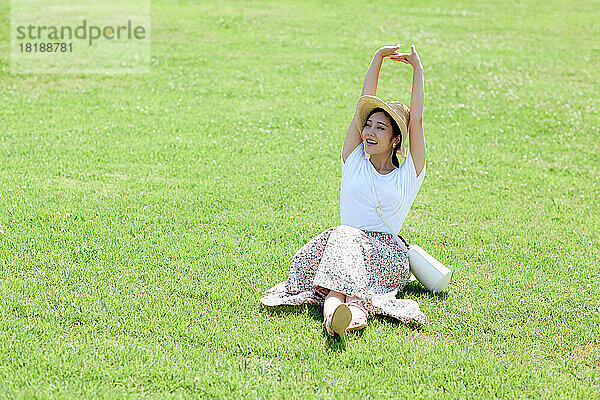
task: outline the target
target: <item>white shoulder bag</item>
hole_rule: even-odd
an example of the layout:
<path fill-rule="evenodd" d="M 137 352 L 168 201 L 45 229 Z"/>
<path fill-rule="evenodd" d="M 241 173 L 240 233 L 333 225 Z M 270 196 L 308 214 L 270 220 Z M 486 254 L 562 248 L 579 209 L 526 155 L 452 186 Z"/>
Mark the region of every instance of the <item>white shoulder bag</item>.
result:
<path fill-rule="evenodd" d="M 437 260 L 416 244 L 410 245 L 404 243 L 392 229 L 379 203 L 375 189 L 372 169 L 370 175 L 371 181 L 371 187 L 375 202 L 377 212 L 385 223 L 389 232 L 391 233 L 402 249 L 408 253 L 410 271 L 424 287 L 434 293 L 438 293 L 444 290 L 450 280 L 453 272 Z"/>

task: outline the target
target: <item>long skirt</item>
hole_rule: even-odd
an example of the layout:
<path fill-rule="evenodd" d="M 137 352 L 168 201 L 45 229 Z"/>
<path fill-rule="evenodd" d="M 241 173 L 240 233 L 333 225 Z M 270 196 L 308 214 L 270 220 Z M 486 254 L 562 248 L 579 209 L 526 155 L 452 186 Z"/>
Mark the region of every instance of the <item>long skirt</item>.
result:
<path fill-rule="evenodd" d="M 323 306 L 326 295 L 332 290 L 350 296 L 358 297 L 362 306 L 366 309 L 369 318 L 377 314 L 390 316 L 406 323 L 410 322 L 425 323 L 426 317 L 420 310 L 416 301 L 408 299 L 397 299 L 396 295 L 402 290 L 410 278 L 408 256 L 390 233 L 364 230 L 341 224 L 328 229 L 313 238 L 298 250 L 292 258 L 288 279 L 265 291 L 260 301 L 266 306 L 295 305 L 306 303 Z"/>

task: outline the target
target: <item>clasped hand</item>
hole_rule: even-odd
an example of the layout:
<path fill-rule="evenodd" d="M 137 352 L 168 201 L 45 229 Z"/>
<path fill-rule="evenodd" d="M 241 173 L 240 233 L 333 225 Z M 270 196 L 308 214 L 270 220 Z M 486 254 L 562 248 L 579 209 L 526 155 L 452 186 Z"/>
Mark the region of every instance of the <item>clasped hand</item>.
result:
<path fill-rule="evenodd" d="M 401 47 L 399 43 L 397 46 L 384 46 L 377 50 L 377 53 L 383 58 L 381 59 L 388 57 L 392 60 L 396 61 L 400 61 L 413 66 L 413 68 L 421 64 L 419 56 L 416 51 L 415 44 L 411 45 L 411 49 L 410 53 L 401 53 L 397 51 Z"/>

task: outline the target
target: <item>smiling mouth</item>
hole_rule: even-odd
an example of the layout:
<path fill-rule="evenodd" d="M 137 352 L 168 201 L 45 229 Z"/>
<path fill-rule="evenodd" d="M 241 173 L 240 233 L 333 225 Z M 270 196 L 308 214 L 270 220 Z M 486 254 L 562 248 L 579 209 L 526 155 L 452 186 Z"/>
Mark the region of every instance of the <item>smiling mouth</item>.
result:
<path fill-rule="evenodd" d="M 364 141 L 368 144 L 372 145 L 376 145 L 378 143 L 374 141 L 371 140 L 371 139 L 367 139 Z"/>

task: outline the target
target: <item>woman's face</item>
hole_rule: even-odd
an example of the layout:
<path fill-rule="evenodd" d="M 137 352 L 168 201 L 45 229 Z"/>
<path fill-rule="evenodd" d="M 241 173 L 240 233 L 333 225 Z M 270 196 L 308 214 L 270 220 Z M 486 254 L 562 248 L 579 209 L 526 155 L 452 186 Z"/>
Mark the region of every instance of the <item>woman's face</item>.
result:
<path fill-rule="evenodd" d="M 380 111 L 372 114 L 367 120 L 363 128 L 362 135 L 365 151 L 367 153 L 371 155 L 382 154 L 391 155 L 394 143 L 395 145 L 398 139 L 393 138 L 393 130 L 390 119 L 385 113 Z"/>

